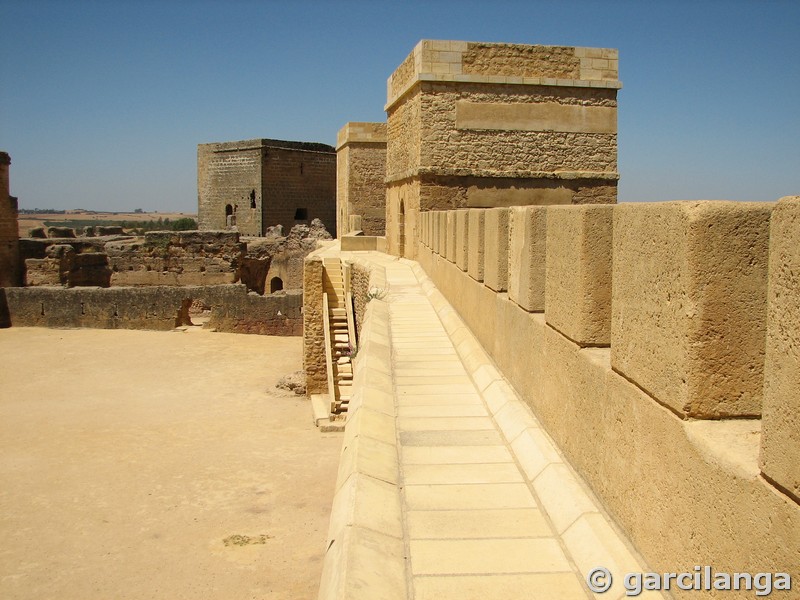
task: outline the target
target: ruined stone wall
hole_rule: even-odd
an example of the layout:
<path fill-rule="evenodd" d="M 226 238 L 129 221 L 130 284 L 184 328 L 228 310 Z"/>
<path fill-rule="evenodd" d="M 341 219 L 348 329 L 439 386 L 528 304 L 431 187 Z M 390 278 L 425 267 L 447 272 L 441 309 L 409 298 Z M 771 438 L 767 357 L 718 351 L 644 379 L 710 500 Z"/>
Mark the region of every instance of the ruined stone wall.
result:
<path fill-rule="evenodd" d="M 714 570 L 732 572 L 788 572 L 797 580 L 800 551 L 800 442 L 798 438 L 800 359 L 794 350 L 800 338 L 800 289 L 796 275 L 800 242 L 800 197 L 790 197 L 775 204 L 710 201 L 578 206 L 536 206 L 421 213 L 419 262 L 579 472 L 655 571 L 692 571 L 695 564 L 714 564 Z M 675 589 L 675 597 L 692 597 Z"/>
<path fill-rule="evenodd" d="M 21 279 L 19 266 L 19 245 L 17 211 L 17 200 L 10 195 L 10 158 L 8 154 L 0 151 L 0 287 L 15 286 L 21 285 Z"/>
<path fill-rule="evenodd" d="M 264 199 L 262 222 L 267 226 L 279 224 L 288 229 L 299 223 L 309 223 L 314 219 L 320 219 L 330 233 L 336 234 L 336 155 L 333 147 L 321 145 L 325 150 L 314 150 L 275 148 L 266 148 L 263 169 Z"/>
<path fill-rule="evenodd" d="M 112 271 L 111 284 L 117 286 L 170 285 L 213 285 L 234 283 L 239 280 L 239 270 L 247 246 L 240 242 L 239 233 L 226 231 L 193 231 L 163 232 L 147 232 L 144 237 L 128 240 L 110 241 L 105 244 L 105 251 L 108 255 Z"/>
<path fill-rule="evenodd" d="M 393 188 L 407 186 L 408 180 L 419 181 L 419 197 L 405 200 L 413 217 L 419 212 L 448 208 L 487 207 L 550 204 L 616 203 L 617 174 L 617 50 L 606 49 L 473 43 L 423 40 L 389 80 L 387 111 L 387 233 L 389 252 L 396 252 L 399 246 L 400 225 L 390 220 L 399 214 L 399 198 L 405 191 L 392 192 Z M 415 257 L 416 237 L 404 245 L 408 256 Z"/>
<path fill-rule="evenodd" d="M 386 196 L 385 188 L 386 164 L 386 123 L 349 123 L 339 131 L 337 142 L 337 226 L 338 238 L 352 230 L 348 221 L 351 215 L 360 217 L 360 229 L 367 236 L 385 236 Z"/>
<path fill-rule="evenodd" d="M 248 293 L 244 285 L 211 286 L 112 288 L 105 289 L 89 288 L 60 289 L 46 288 L 10 288 L 5 295 L 11 326 L 65 327 L 90 327 L 95 328 L 168 330 L 189 323 L 188 309 L 194 299 L 211 308 L 211 317 L 206 326 L 222 332 L 288 336 L 302 334 L 302 294 L 298 291 L 265 296 Z"/>
<path fill-rule="evenodd" d="M 297 223 L 305 223 L 319 217 L 331 232 L 335 227 L 335 152 L 332 147 L 324 144 L 263 139 L 254 139 L 234 142 L 215 143 L 198 145 L 198 221 L 201 230 L 218 230 L 233 228 L 244 235 L 259 236 L 264 235 L 268 227 L 280 224 L 287 230 Z"/>

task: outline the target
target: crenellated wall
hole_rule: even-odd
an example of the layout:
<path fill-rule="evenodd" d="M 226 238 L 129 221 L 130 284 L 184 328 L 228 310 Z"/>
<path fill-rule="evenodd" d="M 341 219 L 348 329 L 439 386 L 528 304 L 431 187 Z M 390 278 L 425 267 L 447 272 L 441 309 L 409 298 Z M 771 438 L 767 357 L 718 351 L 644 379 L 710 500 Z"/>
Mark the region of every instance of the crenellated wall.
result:
<path fill-rule="evenodd" d="M 428 212 L 421 214 L 418 260 L 439 289 L 455 307 L 505 375 L 655 570 L 691 572 L 695 565 L 713 565 L 717 571 L 789 571 L 795 581 L 800 580 L 800 362 L 800 197 L 787 197 L 775 204 L 712 201 L 592 206 L 537 206 Z"/>

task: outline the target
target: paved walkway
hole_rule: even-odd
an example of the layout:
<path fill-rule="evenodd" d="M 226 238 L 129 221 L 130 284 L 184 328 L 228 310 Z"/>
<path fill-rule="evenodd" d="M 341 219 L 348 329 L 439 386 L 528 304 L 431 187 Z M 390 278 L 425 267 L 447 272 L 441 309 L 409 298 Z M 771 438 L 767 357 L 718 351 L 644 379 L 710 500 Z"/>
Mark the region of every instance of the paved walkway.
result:
<path fill-rule="evenodd" d="M 625 573 L 646 571 L 599 507 L 588 490 L 562 458 L 558 450 L 451 307 L 416 263 L 370 252 L 369 259 L 385 270 L 389 326 L 375 337 L 391 348 L 390 376 L 394 408 L 400 514 L 407 598 L 418 600 L 483 599 L 512 600 L 618 598 L 626 596 L 621 580 Z M 617 582 L 608 593 L 595 597 L 584 583 L 589 570 L 600 566 L 608 568 Z M 363 419 L 357 420 L 358 436 L 370 436 Z M 392 483 L 393 477 L 363 473 Z M 351 521 L 359 526 L 358 513 Z"/>
<path fill-rule="evenodd" d="M 398 435 L 406 530 L 413 589 L 417 600 L 479 597 L 484 599 L 587 598 L 582 579 L 546 515 L 541 510 L 534 493 L 466 369 L 454 345 L 411 268 L 401 262 L 386 266 Z"/>

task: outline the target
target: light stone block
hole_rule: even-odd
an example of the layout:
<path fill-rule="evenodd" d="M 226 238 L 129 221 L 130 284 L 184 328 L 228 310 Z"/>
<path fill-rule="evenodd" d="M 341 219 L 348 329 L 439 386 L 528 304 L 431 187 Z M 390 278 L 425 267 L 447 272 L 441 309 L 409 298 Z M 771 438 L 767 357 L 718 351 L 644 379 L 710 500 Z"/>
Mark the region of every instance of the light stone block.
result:
<path fill-rule="evenodd" d="M 794 495 L 796 502 L 800 500 L 800 196 L 782 198 L 773 212 L 771 225 L 764 392 L 762 430 L 761 469 L 766 476 Z"/>
<path fill-rule="evenodd" d="M 484 234 L 485 238 L 484 271 L 484 282 L 486 286 L 495 291 L 500 292 L 506 291 L 508 286 L 508 254 L 509 232 L 509 208 L 493 208 L 486 211 L 485 216 Z"/>
<path fill-rule="evenodd" d="M 455 262 L 456 235 L 455 222 L 456 214 L 455 216 L 455 211 L 451 210 L 446 212 L 446 232 L 445 255 L 446 261 Z"/>
<path fill-rule="evenodd" d="M 766 324 L 769 223 L 773 204 L 711 201 L 619 205 L 614 220 L 613 300 L 611 366 L 682 417 L 711 418 L 761 415 Z"/>
<path fill-rule="evenodd" d="M 549 207 L 547 215 L 545 300 L 545 321 L 561 333 L 582 346 L 600 346 L 610 344 L 612 241 L 612 205 L 586 205 L 582 206 Z"/>
<path fill-rule="evenodd" d="M 467 271 L 468 265 L 468 219 L 469 211 L 464 209 L 456 210 L 455 225 L 456 234 L 455 241 L 455 264 L 463 271 Z"/>
<path fill-rule="evenodd" d="M 484 235 L 485 209 L 469 209 L 468 222 L 468 274 L 477 281 L 483 281 L 484 277 L 484 247 L 485 239 Z"/>
<path fill-rule="evenodd" d="M 431 243 L 432 241 L 431 249 L 433 253 L 438 253 L 439 241 L 439 228 L 438 211 L 430 211 L 431 225 Z"/>
<path fill-rule="evenodd" d="M 545 307 L 547 208 L 543 206 L 511 207 L 509 242 L 508 287 L 509 299 L 525 310 L 531 312 L 542 312 Z"/>
<path fill-rule="evenodd" d="M 407 516 L 410 539 L 469 539 L 515 537 L 545 537 L 551 535 L 551 530 L 541 511 L 534 509 L 503 509 L 499 510 L 427 511 L 410 511 Z"/>
<path fill-rule="evenodd" d="M 329 546 L 325 556 L 318 600 L 338 600 L 344 598 L 352 600 L 373 600 L 377 598 L 388 600 L 406 600 L 408 596 L 405 567 L 405 548 L 402 540 L 359 527 L 346 527 L 341 535 Z"/>
<path fill-rule="evenodd" d="M 437 253 L 444 258 L 446 252 L 447 234 L 447 211 L 438 211 L 438 217 L 439 239 Z"/>
<path fill-rule="evenodd" d="M 413 583 L 415 600 L 462 600 L 468 598 L 479 598 L 483 600 L 577 600 L 586 600 L 585 583 L 574 573 L 561 573 L 511 574 L 486 576 L 482 575 L 448 576 L 430 576 L 415 578 Z"/>
<path fill-rule="evenodd" d="M 439 574 L 560 572 L 570 572 L 571 568 L 557 540 L 552 538 L 523 538 L 517 539 L 471 540 L 410 540 L 411 569 L 414 575 Z"/>

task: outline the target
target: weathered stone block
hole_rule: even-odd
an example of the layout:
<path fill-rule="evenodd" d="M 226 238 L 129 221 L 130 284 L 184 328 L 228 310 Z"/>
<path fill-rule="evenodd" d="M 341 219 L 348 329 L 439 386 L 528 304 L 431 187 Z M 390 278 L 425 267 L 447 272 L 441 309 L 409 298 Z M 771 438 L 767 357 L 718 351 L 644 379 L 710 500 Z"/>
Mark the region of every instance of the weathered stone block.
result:
<path fill-rule="evenodd" d="M 467 271 L 468 265 L 468 210 L 457 210 L 455 214 L 455 264 L 463 271 Z"/>
<path fill-rule="evenodd" d="M 681 416 L 699 418 L 760 415 L 762 399 L 769 227 L 772 204 L 710 201 L 620 205 L 615 211 L 614 226 L 612 353 L 613 367 Z"/>
<path fill-rule="evenodd" d="M 438 211 L 433 211 L 430 213 L 431 223 L 431 249 L 434 253 L 438 253 L 439 241 L 439 224 Z"/>
<path fill-rule="evenodd" d="M 548 324 L 582 346 L 608 345 L 610 341 L 611 297 L 612 205 L 585 205 L 565 207 L 549 207 L 547 213 L 545 307 L 545 317 Z"/>
<path fill-rule="evenodd" d="M 486 211 L 485 220 L 485 241 L 484 284 L 491 289 L 498 292 L 506 291 L 508 286 L 508 252 L 509 208 L 493 208 Z"/>
<path fill-rule="evenodd" d="M 478 281 L 483 281 L 484 275 L 485 209 L 469 209 L 468 222 L 468 274 L 474 279 Z"/>
<path fill-rule="evenodd" d="M 800 196 L 781 198 L 772 215 L 770 239 L 769 274 L 767 313 L 761 459 L 761 469 L 763 473 L 793 495 L 800 502 L 800 393 L 800 300 L 800 201 Z"/>
<path fill-rule="evenodd" d="M 451 262 L 455 262 L 456 235 L 455 222 L 456 218 L 455 211 L 451 210 L 446 212 L 446 232 L 445 255 L 446 259 Z"/>
<path fill-rule="evenodd" d="M 439 255 L 444 257 L 446 251 L 447 229 L 447 211 L 437 211 L 438 225 L 438 243 L 436 251 Z"/>
<path fill-rule="evenodd" d="M 510 299 L 526 311 L 545 311 L 546 239 L 547 207 L 513 207 L 511 211 L 510 220 L 508 273 L 509 273 L 508 291 Z"/>

